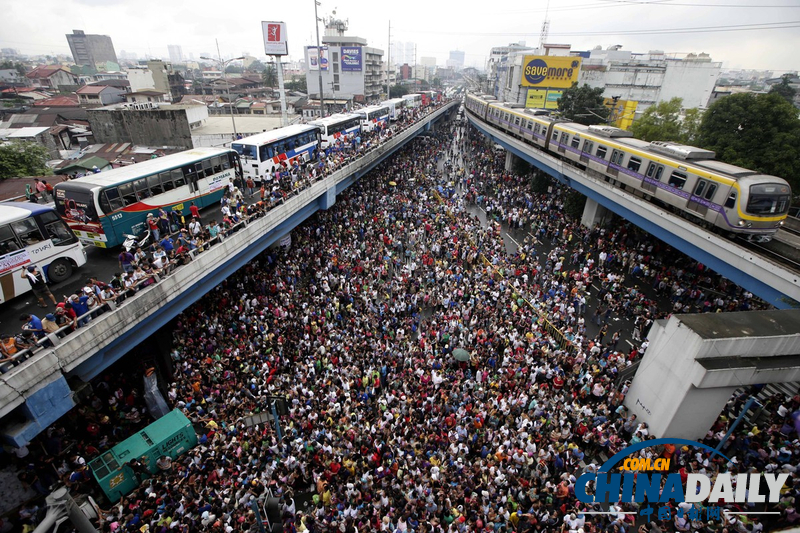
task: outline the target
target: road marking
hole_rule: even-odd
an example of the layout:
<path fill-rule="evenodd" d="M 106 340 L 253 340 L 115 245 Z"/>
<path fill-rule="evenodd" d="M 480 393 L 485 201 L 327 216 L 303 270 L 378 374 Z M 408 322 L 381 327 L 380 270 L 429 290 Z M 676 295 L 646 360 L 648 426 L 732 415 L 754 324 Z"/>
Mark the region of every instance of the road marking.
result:
<path fill-rule="evenodd" d="M 634 347 L 633 343 L 631 341 L 627 340 L 625 341 L 632 347 Z"/>
<path fill-rule="evenodd" d="M 513 242 L 514 242 L 517 247 L 521 249 L 521 245 L 507 232 L 506 231 L 506 236 Z"/>

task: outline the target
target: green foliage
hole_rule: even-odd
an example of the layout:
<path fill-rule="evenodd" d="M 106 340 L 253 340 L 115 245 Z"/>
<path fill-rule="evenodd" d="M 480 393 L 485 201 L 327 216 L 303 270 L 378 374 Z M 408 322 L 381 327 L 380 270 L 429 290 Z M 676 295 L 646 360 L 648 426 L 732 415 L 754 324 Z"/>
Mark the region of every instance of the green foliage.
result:
<path fill-rule="evenodd" d="M 405 86 L 398 84 L 390 87 L 390 98 L 399 98 L 409 93 L 409 89 Z"/>
<path fill-rule="evenodd" d="M 777 94 L 783 98 L 792 105 L 797 92 L 794 88 L 790 86 L 789 81 L 790 75 L 784 75 L 780 83 L 772 86 L 769 92 L 771 94 Z"/>
<path fill-rule="evenodd" d="M 225 73 L 232 74 L 239 74 L 243 73 L 243 69 L 241 66 L 237 65 L 228 65 L 225 69 Z"/>
<path fill-rule="evenodd" d="M 46 175 L 50 173 L 50 169 L 45 165 L 49 157 L 47 150 L 42 145 L 31 142 L 10 142 L 0 146 L 0 178 L 35 176 Z"/>
<path fill-rule="evenodd" d="M 796 108 L 777 93 L 763 94 L 741 93 L 726 97 L 712 104 L 703 116 L 698 132 L 698 145 L 716 152 L 717 159 L 735 165 L 784 178 L 791 184 L 794 195 L 800 191 L 800 121 Z"/>
<path fill-rule="evenodd" d="M 636 138 L 647 141 L 669 141 L 687 144 L 692 144 L 695 140 L 701 117 L 700 111 L 695 108 L 690 109 L 685 112 L 685 118 L 681 120 L 682 99 L 674 98 L 668 101 L 663 101 L 649 107 L 640 118 L 632 124 L 631 131 Z"/>
<path fill-rule="evenodd" d="M 285 83 L 285 87 L 287 90 L 296 91 L 302 92 L 308 94 L 307 81 L 306 76 L 299 76 Z"/>
<path fill-rule="evenodd" d="M 581 219 L 585 207 L 586 197 L 577 191 L 571 190 L 567 194 L 564 203 L 563 210 L 565 214 L 577 219 Z"/>
<path fill-rule="evenodd" d="M 586 125 L 604 124 L 608 121 L 609 109 L 604 106 L 603 88 L 591 88 L 588 84 L 584 84 L 581 88 L 576 81 L 571 87 L 565 90 L 558 102 L 558 108 L 562 116 L 574 122 Z"/>
<path fill-rule="evenodd" d="M 17 70 L 18 74 L 24 77 L 26 73 L 26 69 L 24 65 L 20 62 L 15 63 L 10 60 L 4 60 L 0 65 L 0 69 L 4 70 L 7 69 L 13 69 Z"/>
<path fill-rule="evenodd" d="M 266 66 L 264 63 L 259 60 L 255 60 L 248 66 L 246 70 L 252 72 L 257 72 L 261 73 L 265 70 Z"/>
<path fill-rule="evenodd" d="M 262 74 L 262 79 L 265 85 L 270 87 L 274 87 L 278 85 L 277 74 L 276 68 L 274 64 L 268 64 Z"/>

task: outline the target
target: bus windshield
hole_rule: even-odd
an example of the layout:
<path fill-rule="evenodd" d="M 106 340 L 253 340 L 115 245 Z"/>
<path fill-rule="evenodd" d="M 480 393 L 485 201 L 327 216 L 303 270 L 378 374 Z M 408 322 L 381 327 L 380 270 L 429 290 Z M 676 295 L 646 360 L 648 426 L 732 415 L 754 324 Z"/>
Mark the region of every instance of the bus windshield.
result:
<path fill-rule="evenodd" d="M 232 149 L 236 151 L 240 156 L 247 158 L 254 159 L 258 159 L 257 152 L 257 147 L 253 145 L 237 143 L 231 145 Z"/>

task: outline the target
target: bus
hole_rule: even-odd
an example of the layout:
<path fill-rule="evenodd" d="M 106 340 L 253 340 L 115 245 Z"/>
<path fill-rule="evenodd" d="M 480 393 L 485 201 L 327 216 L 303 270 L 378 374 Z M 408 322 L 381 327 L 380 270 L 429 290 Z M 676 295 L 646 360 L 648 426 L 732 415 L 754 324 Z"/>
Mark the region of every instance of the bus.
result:
<path fill-rule="evenodd" d="M 0 303 L 25 293 L 31 290 L 30 283 L 21 277 L 22 269 L 35 264 L 43 273 L 47 282 L 56 283 L 64 281 L 72 275 L 74 269 L 81 267 L 87 262 L 86 252 L 82 244 L 52 207 L 23 202 L 2 202 L 0 206 Z"/>
<path fill-rule="evenodd" d="M 226 148 L 205 148 L 197 148 L 75 179 L 57 184 L 54 191 L 56 210 L 82 242 L 99 247 L 110 248 L 122 244 L 125 239 L 124 234 L 137 234 L 146 229 L 146 219 L 149 212 L 157 216 L 160 207 L 169 212 L 189 213 L 190 202 L 201 208 L 218 203 L 228 183 L 243 172 L 237 151 Z"/>
<path fill-rule="evenodd" d="M 275 171 L 277 167 L 290 166 L 296 162 L 300 164 L 316 159 L 319 143 L 317 127 L 308 125 L 291 125 L 241 139 L 231 144 L 231 148 L 237 152 L 241 158 L 243 170 L 245 177 L 258 181 L 264 176 Z"/>
<path fill-rule="evenodd" d="M 369 132 L 375 129 L 379 122 L 384 128 L 388 122 L 390 114 L 390 108 L 385 105 L 373 105 L 355 111 L 354 113 L 362 117 L 361 121 L 362 131 Z"/>
<path fill-rule="evenodd" d="M 409 94 L 402 97 L 405 102 L 405 108 L 416 108 L 422 105 L 422 94 Z"/>
<path fill-rule="evenodd" d="M 389 117 L 391 121 L 396 121 L 402 117 L 402 111 L 404 107 L 405 103 L 404 98 L 393 98 L 395 99 L 386 100 L 380 104 L 389 108 L 390 113 Z"/>
<path fill-rule="evenodd" d="M 340 113 L 308 123 L 319 128 L 322 149 L 326 148 L 335 142 L 339 137 L 352 134 L 357 135 L 361 133 L 361 116 L 354 114 L 350 114 Z"/>

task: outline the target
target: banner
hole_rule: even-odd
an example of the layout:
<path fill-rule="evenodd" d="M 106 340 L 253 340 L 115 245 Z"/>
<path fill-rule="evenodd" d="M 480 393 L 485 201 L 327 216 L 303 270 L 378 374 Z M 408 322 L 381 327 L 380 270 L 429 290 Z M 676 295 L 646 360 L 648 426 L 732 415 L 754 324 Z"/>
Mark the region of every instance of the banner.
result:
<path fill-rule="evenodd" d="M 360 72 L 362 69 L 362 47 L 341 47 L 341 70 L 344 72 Z"/>
<path fill-rule="evenodd" d="M 561 97 L 563 95 L 563 91 L 554 91 L 550 90 L 552 91 L 547 91 L 547 93 L 545 105 L 545 109 L 558 109 L 558 101 Z"/>
<path fill-rule="evenodd" d="M 525 107 L 528 108 L 541 109 L 545 109 L 545 103 L 546 99 L 547 91 L 542 89 L 528 89 Z"/>
<path fill-rule="evenodd" d="M 573 82 L 577 82 L 580 71 L 581 58 L 569 56 L 525 56 L 523 60 L 523 68 L 521 80 L 522 86 L 527 87 L 550 88 L 568 88 L 572 86 Z"/>
<path fill-rule="evenodd" d="M 324 71 L 328 70 L 328 47 L 321 47 L 321 51 L 316 47 L 307 47 L 308 60 L 308 69 L 311 71 L 323 70 Z"/>
<path fill-rule="evenodd" d="M 266 55 L 288 55 L 288 47 L 286 25 L 284 22 L 268 22 L 262 21 L 262 31 L 264 39 L 265 49 Z"/>
<path fill-rule="evenodd" d="M 18 268 L 31 262 L 28 252 L 24 249 L 21 249 L 0 257 L 0 273 L 4 273 Z"/>

